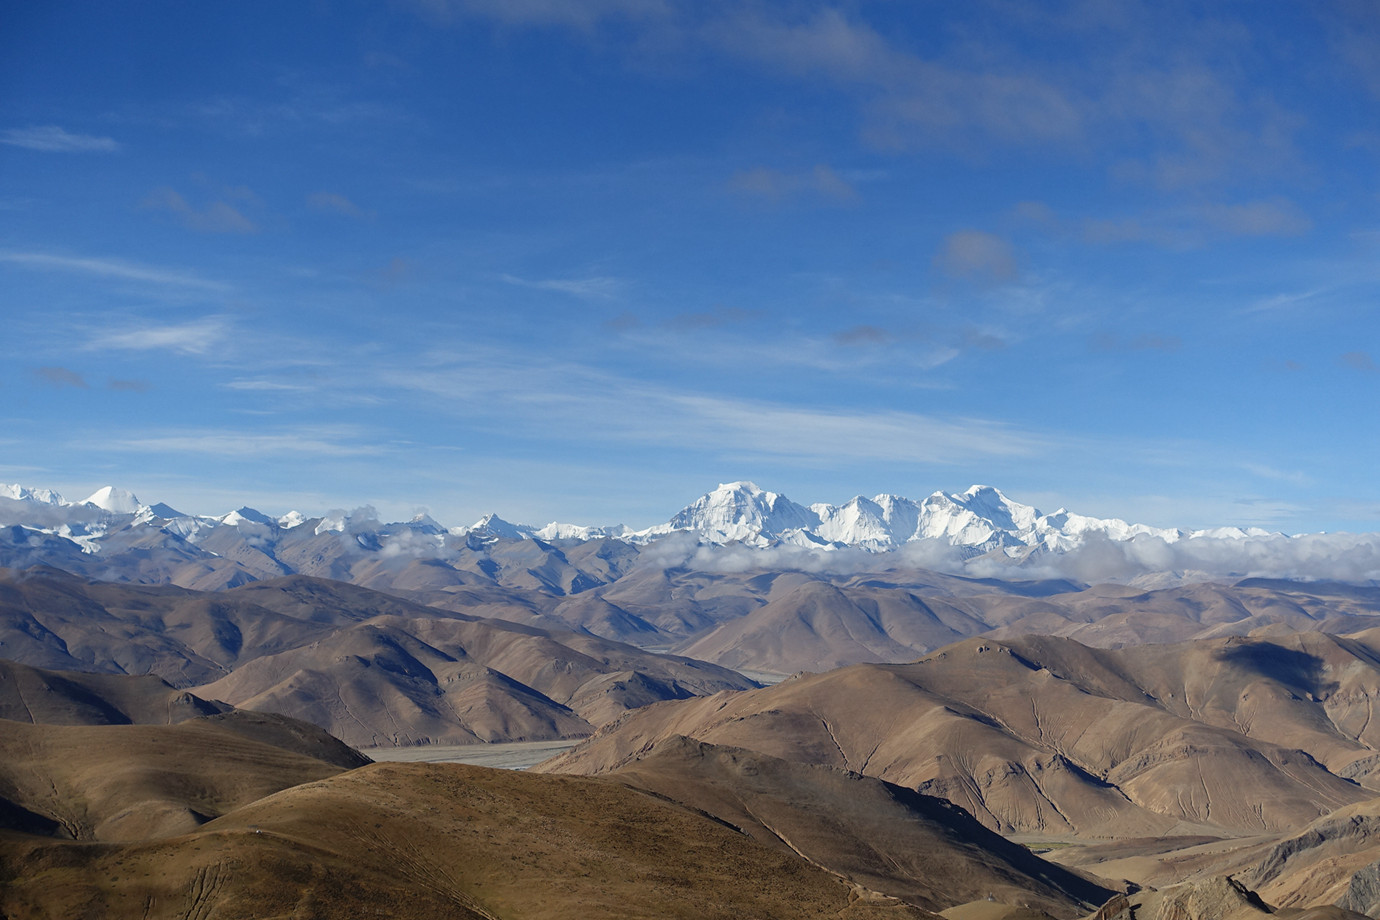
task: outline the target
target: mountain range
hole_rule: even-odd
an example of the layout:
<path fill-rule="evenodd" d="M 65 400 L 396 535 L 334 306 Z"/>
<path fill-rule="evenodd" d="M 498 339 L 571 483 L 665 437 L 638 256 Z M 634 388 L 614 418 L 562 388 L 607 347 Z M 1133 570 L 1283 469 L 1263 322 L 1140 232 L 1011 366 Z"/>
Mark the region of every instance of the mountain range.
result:
<path fill-rule="evenodd" d="M 380 523 L 359 512 L 308 518 L 296 511 L 274 518 L 247 507 L 216 516 L 184 514 L 162 503 L 144 504 L 130 492 L 107 485 L 80 502 L 69 502 L 51 490 L 0 484 L 0 522 L 71 541 L 85 551 L 95 552 L 123 531 L 151 527 L 199 547 L 218 531 L 226 527 L 252 532 L 266 550 L 282 540 L 287 532 L 307 526 L 312 534 L 349 533 L 366 549 L 411 554 L 427 549 L 439 554 L 458 541 L 471 545 L 497 539 L 528 539 L 567 542 L 610 538 L 641 546 L 671 534 L 687 533 L 708 544 L 738 543 L 753 547 L 794 546 L 828 549 L 855 548 L 878 553 L 919 541 L 938 541 L 976 554 L 997 552 L 1019 560 L 1034 552 L 1063 552 L 1082 544 L 1091 534 L 1118 541 L 1151 536 L 1171 543 L 1197 539 L 1238 539 L 1270 535 L 1266 530 L 1230 527 L 1191 531 L 1161 528 L 1075 514 L 1063 509 L 1047 514 L 1011 499 L 994 487 L 975 485 L 961 493 L 936 492 L 919 501 L 892 495 L 858 496 L 839 506 L 821 503 L 805 506 L 746 481 L 718 485 L 662 524 L 636 531 L 623 526 L 601 527 L 554 523 L 539 527 L 511 523 L 492 513 L 469 526 L 445 527 L 423 513 L 406 522 Z"/>
<path fill-rule="evenodd" d="M 300 576 L 386 592 L 416 605 L 407 617 L 494 618 L 549 633 L 575 633 L 711 662 L 758 677 L 869 662 L 905 662 L 964 637 L 1051 633 L 1106 647 L 1287 629 L 1350 632 L 1380 624 L 1380 591 L 1373 583 L 1202 576 L 1190 570 L 1149 570 L 1116 585 L 1092 575 L 1066 577 L 1035 560 L 1105 557 L 1121 546 L 1158 564 L 1177 546 L 1236 547 L 1253 559 L 1282 539 L 1240 531 L 1201 533 L 1164 532 L 1070 515 L 1045 515 L 983 487 L 914 504 L 895 499 L 870 503 L 909 540 L 891 552 L 800 547 L 801 522 L 839 521 L 867 503 L 807 507 L 739 482 L 709 492 L 661 527 L 659 537 L 572 536 L 573 528 L 523 529 L 490 516 L 470 528 L 446 528 L 424 515 L 405 523 L 382 523 L 365 511 L 308 518 L 295 512 L 276 518 L 245 507 L 218 517 L 192 516 L 109 487 L 79 503 L 52 493 L 9 485 L 0 499 L 0 566 L 15 572 L 47 566 L 91 582 L 163 585 L 219 593 Z M 185 685 L 222 679 L 249 659 L 247 653 L 193 676 L 169 676 Z M 1327 545 L 1299 543 L 1307 559 L 1365 559 L 1364 547 L 1329 555 Z M 283 654 L 272 667 L 284 667 L 304 642 L 285 638 L 279 646 L 256 649 L 254 655 Z M 933 547 L 992 564 L 945 570 Z M 257 673 L 255 693 L 266 691 L 269 663 L 263 660 L 236 679 Z M 1057 549 L 1074 538 L 1055 535 L 1055 523 L 1085 540 L 1084 549 Z M 22 658 L 38 666 L 73 667 L 68 659 Z M 379 645 L 350 623 L 353 639 L 376 651 Z M 413 641 L 433 641 L 408 627 Z M 433 738 L 430 730 L 398 737 Z"/>

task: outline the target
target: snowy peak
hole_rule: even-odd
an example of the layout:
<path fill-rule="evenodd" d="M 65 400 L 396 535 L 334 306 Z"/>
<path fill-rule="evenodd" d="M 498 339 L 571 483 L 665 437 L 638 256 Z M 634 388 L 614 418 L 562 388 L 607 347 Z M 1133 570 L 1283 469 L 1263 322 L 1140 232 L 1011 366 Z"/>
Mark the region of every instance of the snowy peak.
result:
<path fill-rule="evenodd" d="M 469 528 L 457 528 L 452 532 L 458 535 L 471 535 L 483 538 L 522 539 L 531 535 L 531 528 L 520 527 L 502 519 L 497 514 L 491 513 L 484 516 Z"/>
<path fill-rule="evenodd" d="M 24 501 L 33 503 L 60 506 L 67 504 L 59 493 L 46 489 L 32 489 L 16 484 L 6 484 L 0 483 L 0 498 L 6 498 L 17 501 Z"/>
<path fill-rule="evenodd" d="M 272 518 L 252 508 L 244 506 L 219 518 L 219 522 L 226 525 L 237 526 L 244 523 L 268 526 L 276 526 L 277 522 Z"/>
<path fill-rule="evenodd" d="M 712 542 L 723 543 L 738 541 L 760 544 L 767 543 L 792 531 L 812 531 L 820 525 L 820 518 L 815 512 L 791 501 L 783 495 L 763 490 L 753 483 L 741 481 L 720 485 L 674 516 L 664 528 L 653 528 L 652 532 L 690 531 L 698 533 Z"/>
<path fill-rule="evenodd" d="M 125 490 L 112 486 L 104 486 L 82 502 L 116 514 L 137 514 L 142 506 L 136 496 Z"/>
<path fill-rule="evenodd" d="M 1012 558 L 1025 558 L 1030 552 L 1063 552 L 1082 544 L 1092 533 L 1116 541 L 1148 536 L 1171 542 L 1200 535 L 1239 538 L 1256 534 L 1230 527 L 1192 533 L 1072 514 L 1062 508 L 1047 516 L 1035 507 L 1012 500 L 994 486 L 974 485 L 960 493 L 935 492 L 919 502 L 885 493 L 870 499 L 858 495 L 841 506 L 819 503 L 805 508 L 747 481 L 721 485 L 678 513 L 669 523 L 630 536 L 640 542 L 671 532 L 688 531 L 711 543 L 740 542 L 757 546 L 786 544 L 834 549 L 849 546 L 879 553 L 918 540 L 934 540 L 965 548 L 974 554 L 996 552 Z"/>
<path fill-rule="evenodd" d="M 962 493 L 950 494 L 935 492 L 921 503 L 916 532 L 911 537 L 938 539 L 957 545 L 991 548 L 1002 546 L 1031 545 L 1031 537 L 1039 512 L 1033 507 L 1013 502 L 998 490 L 989 486 L 975 485 Z"/>

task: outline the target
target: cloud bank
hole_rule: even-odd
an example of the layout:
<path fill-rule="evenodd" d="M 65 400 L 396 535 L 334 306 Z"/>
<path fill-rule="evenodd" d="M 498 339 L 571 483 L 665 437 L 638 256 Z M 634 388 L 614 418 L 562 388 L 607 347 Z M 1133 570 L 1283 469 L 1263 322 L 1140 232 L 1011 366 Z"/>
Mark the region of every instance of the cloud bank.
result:
<path fill-rule="evenodd" d="M 1201 537 L 1171 542 L 1147 535 L 1120 542 L 1092 533 L 1080 547 L 1063 553 L 1037 553 L 1020 562 L 996 555 L 972 555 L 969 550 L 937 540 L 919 540 L 882 554 L 853 549 L 831 550 L 790 546 L 756 548 L 739 545 L 700 545 L 692 535 L 673 535 L 645 549 L 643 559 L 664 568 L 687 568 L 712 574 L 734 574 L 762 570 L 790 570 L 817 574 L 846 575 L 902 569 L 926 569 L 965 577 L 1010 580 L 1065 579 L 1085 584 L 1126 583 L 1156 575 L 1171 575 L 1185 581 L 1234 581 L 1249 577 L 1306 581 L 1380 582 L 1380 533 L 1324 533 L 1291 537 L 1280 534 L 1236 539 Z"/>

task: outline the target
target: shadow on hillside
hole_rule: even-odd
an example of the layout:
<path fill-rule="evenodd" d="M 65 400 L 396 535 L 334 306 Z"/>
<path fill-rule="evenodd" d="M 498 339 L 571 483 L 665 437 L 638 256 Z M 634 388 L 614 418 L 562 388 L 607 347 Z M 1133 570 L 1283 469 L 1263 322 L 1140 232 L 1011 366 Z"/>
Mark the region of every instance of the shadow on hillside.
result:
<path fill-rule="evenodd" d="M 1271 643 L 1250 641 L 1228 645 L 1215 655 L 1219 661 L 1275 681 L 1301 694 L 1309 694 L 1316 698 L 1324 698 L 1339 688 L 1339 683 L 1324 679 L 1323 658 L 1300 650 L 1287 648 Z"/>

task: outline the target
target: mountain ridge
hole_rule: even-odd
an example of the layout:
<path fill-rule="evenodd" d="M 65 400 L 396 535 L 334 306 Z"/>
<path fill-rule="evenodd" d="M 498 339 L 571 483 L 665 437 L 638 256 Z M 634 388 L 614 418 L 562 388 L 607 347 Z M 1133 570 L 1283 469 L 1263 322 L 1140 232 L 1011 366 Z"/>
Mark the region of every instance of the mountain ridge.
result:
<path fill-rule="evenodd" d="M 95 552 L 113 527 L 125 523 L 152 525 L 196 544 L 217 528 L 291 530 L 312 523 L 315 534 L 350 533 L 368 547 L 367 530 L 377 537 L 429 538 L 440 542 L 449 536 L 481 543 L 495 539 L 557 541 L 612 539 L 642 545 L 676 533 L 688 533 L 709 544 L 741 544 L 754 547 L 795 546 L 827 550 L 853 548 L 879 553 L 921 540 L 935 540 L 976 553 L 997 552 L 1018 560 L 1033 552 L 1060 552 L 1076 547 L 1093 534 L 1120 541 L 1148 535 L 1172 543 L 1190 539 L 1234 539 L 1282 535 L 1256 528 L 1220 527 L 1204 530 L 1165 528 L 1076 514 L 1061 507 L 1050 514 L 1011 499 L 996 487 L 975 484 L 960 494 L 936 491 L 919 501 L 892 494 L 856 496 L 841 505 L 814 503 L 807 506 L 745 480 L 720 484 L 673 515 L 667 522 L 636 531 L 623 525 L 591 526 L 554 522 L 539 526 L 509 522 L 493 512 L 470 525 L 446 527 L 423 513 L 406 522 L 366 521 L 360 513 L 330 512 L 314 519 L 294 510 L 276 518 L 247 506 L 219 515 L 187 515 L 163 503 L 145 504 L 127 490 L 107 485 L 80 502 L 70 502 L 53 490 L 0 483 L 0 499 L 15 504 L 0 511 L 0 522 L 23 526 L 72 541 L 87 552 Z M 22 520 L 24 509 L 34 512 L 31 521 Z"/>

